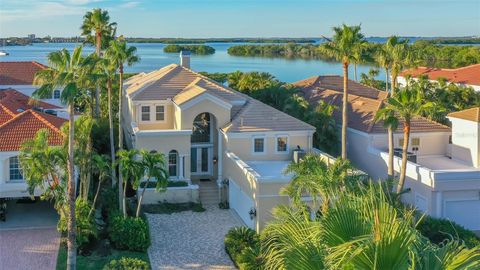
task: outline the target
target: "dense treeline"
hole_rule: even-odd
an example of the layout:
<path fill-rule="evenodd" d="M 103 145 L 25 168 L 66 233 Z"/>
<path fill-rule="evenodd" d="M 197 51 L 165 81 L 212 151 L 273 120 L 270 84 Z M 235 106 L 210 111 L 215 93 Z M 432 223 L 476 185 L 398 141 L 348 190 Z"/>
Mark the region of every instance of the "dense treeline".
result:
<path fill-rule="evenodd" d="M 464 38 L 440 38 L 432 40 L 430 40 L 427 42 L 434 44 L 480 44 L 480 38 L 466 37 Z"/>
<path fill-rule="evenodd" d="M 164 47 L 163 51 L 166 53 L 179 53 L 179 52 L 187 50 L 194 54 L 201 55 L 208 55 L 213 54 L 215 53 L 215 49 L 213 47 L 204 45 L 176 45 L 172 44 Z"/>
<path fill-rule="evenodd" d="M 315 43 L 315 40 L 311 39 L 303 38 L 200 38 L 196 39 L 180 38 L 135 38 L 127 38 L 127 42 L 138 43 L 154 43 L 177 44 L 193 44 L 216 43 L 287 43 L 291 42 L 300 43 Z"/>
<path fill-rule="evenodd" d="M 412 50 L 412 56 L 416 64 L 422 66 L 427 66 L 445 68 L 453 68 L 465 66 L 473 64 L 480 63 L 480 47 L 476 46 L 453 46 L 435 45 L 428 41 L 420 40 L 422 41 L 416 41 L 413 45 L 409 45 Z M 250 56 L 295 58 L 331 60 L 335 60 L 319 50 L 324 45 L 303 44 L 289 43 L 287 44 L 251 45 L 239 45 L 233 46 L 228 49 L 229 54 L 235 56 Z M 382 45 L 377 43 L 368 43 L 362 58 L 362 62 L 374 64 L 374 56 L 380 49 Z"/>

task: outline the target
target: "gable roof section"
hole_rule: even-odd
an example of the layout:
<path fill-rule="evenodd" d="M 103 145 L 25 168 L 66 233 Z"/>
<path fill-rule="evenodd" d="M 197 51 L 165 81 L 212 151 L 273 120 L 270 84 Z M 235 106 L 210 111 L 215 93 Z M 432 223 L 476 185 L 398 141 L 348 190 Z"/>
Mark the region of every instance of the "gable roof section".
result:
<path fill-rule="evenodd" d="M 375 115 L 380 108 L 382 108 L 387 97 L 387 93 L 349 80 L 348 85 L 353 87 L 351 92 L 349 87 L 348 104 L 348 127 L 360 131 L 368 133 L 384 133 L 388 130 L 383 126 L 383 121 L 374 122 Z M 292 84 L 299 88 L 305 97 L 310 103 L 315 104 L 322 100 L 337 107 L 334 111 L 333 116 L 337 124 L 342 124 L 342 114 L 341 109 L 343 105 L 343 77 L 339 76 L 315 76 Z M 418 117 L 411 120 L 412 132 L 449 132 L 450 128 L 422 117 Z M 400 119 L 397 132 L 401 131 L 404 121 Z"/>
<path fill-rule="evenodd" d="M 476 107 L 472 108 L 456 112 L 451 112 L 453 113 L 448 114 L 448 117 L 456 118 L 466 120 L 475 122 L 480 123 L 480 107 Z"/>
<path fill-rule="evenodd" d="M 0 126 L 0 151 L 18 151 L 25 140 L 33 139 L 38 131 L 41 129 L 45 129 L 49 130 L 49 143 L 52 145 L 60 145 L 63 141 L 63 136 L 59 128 L 64 124 L 66 120 L 55 116 L 44 113 L 31 110 L 28 110 L 17 115 Z"/>
<path fill-rule="evenodd" d="M 410 75 L 413 77 L 418 77 L 422 75 L 427 75 L 430 80 L 436 80 L 440 78 L 446 78 L 449 82 L 462 84 L 475 85 L 480 86 L 480 64 L 476 64 L 468 66 L 455 69 L 447 69 L 437 68 L 421 67 L 410 69 L 401 72 L 400 76 Z"/>
<path fill-rule="evenodd" d="M 48 67 L 35 61 L 18 61 L 16 62 L 0 62 L 0 85 L 32 85 L 34 79 L 35 73 Z"/>
<path fill-rule="evenodd" d="M 35 99 L 33 104 L 31 104 L 32 99 L 29 96 L 25 95 L 18 91 L 10 88 L 11 89 L 0 89 L 0 125 L 2 124 L 16 115 L 27 110 L 36 108 L 49 109 L 60 109 L 60 107 L 44 102 Z"/>

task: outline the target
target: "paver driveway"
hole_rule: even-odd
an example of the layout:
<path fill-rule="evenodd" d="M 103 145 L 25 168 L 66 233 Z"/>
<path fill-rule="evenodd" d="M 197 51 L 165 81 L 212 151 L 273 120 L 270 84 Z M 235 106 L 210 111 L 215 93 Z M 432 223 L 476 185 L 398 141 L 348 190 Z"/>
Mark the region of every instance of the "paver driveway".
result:
<path fill-rule="evenodd" d="M 0 270 L 27 270 L 31 269 L 40 270 L 51 270 L 55 269 L 59 245 L 59 234 L 55 228 L 44 228 L 40 229 L 22 229 L 0 230 Z"/>
<path fill-rule="evenodd" d="M 242 225 L 241 221 L 229 210 L 222 210 L 215 206 L 209 206 L 205 212 L 198 213 L 189 211 L 171 214 L 172 215 L 158 214 L 147 214 L 148 220 L 149 221 L 152 244 L 148 252 L 151 263 L 153 269 L 235 269 L 231 261 L 225 252 L 223 243 L 224 237 L 230 228 Z"/>

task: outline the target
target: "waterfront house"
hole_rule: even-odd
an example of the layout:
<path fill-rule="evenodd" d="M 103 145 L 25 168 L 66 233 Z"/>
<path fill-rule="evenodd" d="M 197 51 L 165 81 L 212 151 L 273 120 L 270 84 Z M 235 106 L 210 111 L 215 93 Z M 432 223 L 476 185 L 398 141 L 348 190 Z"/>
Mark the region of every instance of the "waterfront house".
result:
<path fill-rule="evenodd" d="M 413 118 L 409 147 L 409 157 L 405 187 L 412 190 L 401 197 L 405 202 L 432 216 L 450 219 L 471 230 L 480 230 L 480 180 L 479 157 L 479 139 L 478 108 L 448 115 L 452 123 L 452 128 L 437 123 L 421 117 Z M 369 174 L 374 179 L 383 179 L 387 178 L 388 144 L 387 131 L 384 127 L 382 122 L 375 123 L 374 118 L 377 111 L 384 105 L 386 98 L 386 93 L 370 87 L 348 80 L 349 93 L 347 144 L 348 157 L 355 166 Z M 317 76 L 294 83 L 300 89 L 307 100 L 313 104 L 322 100 L 338 107 L 333 116 L 338 124 L 342 123 L 341 113 L 343 93 L 343 76 Z M 400 122 L 399 127 L 394 134 L 394 145 L 396 154 L 394 160 L 396 173 L 400 173 L 401 155 L 401 148 L 403 143 L 402 122 Z"/>
<path fill-rule="evenodd" d="M 480 64 L 476 64 L 468 66 L 454 69 L 437 68 L 421 67 L 409 69 L 401 72 L 397 82 L 401 85 L 406 85 L 406 77 L 409 76 L 413 79 L 416 79 L 421 76 L 427 76 L 430 81 L 436 81 L 441 78 L 446 79 L 450 83 L 471 87 L 476 91 L 480 91 Z"/>
<path fill-rule="evenodd" d="M 125 135 L 128 147 L 164 153 L 168 159 L 168 168 L 171 181 L 186 181 L 192 186 L 199 186 L 200 200 L 204 203 L 213 203 L 226 202 L 249 227 L 260 230 L 271 217 L 271 208 L 282 203 L 288 204 L 288 197 L 279 195 L 279 190 L 289 182 L 291 177 L 283 174 L 283 170 L 292 160 L 294 151 L 312 151 L 312 138 L 315 128 L 310 125 L 199 74 L 190 69 L 189 53 L 181 52 L 181 65 L 172 64 L 148 73 L 141 73 L 125 81 L 123 117 Z M 225 191 L 220 201 L 218 197 L 221 190 Z"/>

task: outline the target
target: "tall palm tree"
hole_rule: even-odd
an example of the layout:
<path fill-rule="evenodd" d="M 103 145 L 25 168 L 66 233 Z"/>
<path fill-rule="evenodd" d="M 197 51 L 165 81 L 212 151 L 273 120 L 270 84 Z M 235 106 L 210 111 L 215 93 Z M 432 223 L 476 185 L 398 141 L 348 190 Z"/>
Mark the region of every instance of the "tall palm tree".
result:
<path fill-rule="evenodd" d="M 103 84 L 103 82 L 106 82 L 108 105 L 109 132 L 110 144 L 110 155 L 111 167 L 110 165 L 112 182 L 116 184 L 115 160 L 115 149 L 114 128 L 113 123 L 112 100 L 112 84 L 115 79 L 116 75 L 116 63 L 111 61 L 107 58 L 100 60 L 99 69 L 103 80 L 99 80 L 99 83 Z"/>
<path fill-rule="evenodd" d="M 403 130 L 404 134 L 403 138 L 402 155 L 402 163 L 399 181 L 397 188 L 397 193 L 401 193 L 403 190 L 406 174 L 409 141 L 411 126 L 411 120 L 415 117 L 419 117 L 427 110 L 433 106 L 433 103 L 424 101 L 421 92 L 416 88 L 404 88 L 388 99 L 385 107 L 379 110 L 378 115 L 383 116 L 388 118 L 397 116 L 403 120 Z"/>
<path fill-rule="evenodd" d="M 74 130 L 75 100 L 82 90 L 82 80 L 91 74 L 94 66 L 94 60 L 92 57 L 82 58 L 82 45 L 74 49 L 73 54 L 70 54 L 65 48 L 59 51 L 53 52 L 48 55 L 49 68 L 43 70 L 38 72 L 35 77 L 34 83 L 41 86 L 32 95 L 37 98 L 44 98 L 51 97 L 55 89 L 63 88 L 60 99 L 63 103 L 68 105 L 69 119 L 68 148 L 67 170 L 68 172 L 68 208 L 69 212 L 68 217 L 68 231 L 67 244 L 68 248 L 67 263 L 67 269 L 72 270 L 76 268 L 76 230 L 75 207 L 76 192 L 75 187 L 74 146 Z"/>
<path fill-rule="evenodd" d="M 343 84 L 344 84 L 342 116 L 342 128 L 341 157 L 346 160 L 347 156 L 347 138 L 348 116 L 348 68 L 350 63 L 355 60 L 355 52 L 359 50 L 362 47 L 366 46 L 366 42 L 361 30 L 360 25 L 356 26 L 348 26 L 344 24 L 340 27 L 333 27 L 334 35 L 332 39 L 327 39 L 328 42 L 324 44 L 320 47 L 320 50 L 327 55 L 334 58 L 342 63 L 343 67 Z"/>
<path fill-rule="evenodd" d="M 388 148 L 389 152 L 388 163 L 388 169 L 387 173 L 390 179 L 394 179 L 394 132 L 398 127 L 398 119 L 395 115 L 395 113 L 391 111 L 379 110 L 375 116 L 375 121 L 383 121 L 384 125 L 387 129 L 388 135 Z"/>
<path fill-rule="evenodd" d="M 376 51 L 374 58 L 378 66 L 384 68 L 386 77 L 385 78 L 385 90 L 388 94 L 389 90 L 388 88 L 389 82 L 389 72 L 391 64 L 391 61 L 390 56 L 386 47 L 387 45 L 385 44 L 384 43 L 380 49 Z"/>
<path fill-rule="evenodd" d="M 118 158 L 117 162 L 121 171 L 121 173 L 124 177 L 123 193 L 122 200 L 122 208 L 125 219 L 127 217 L 126 198 L 126 191 L 128 182 L 134 183 L 138 183 L 139 179 L 143 178 L 145 171 L 141 162 L 139 159 L 139 151 L 135 149 L 129 150 L 119 150 L 117 153 Z"/>
<path fill-rule="evenodd" d="M 136 213 L 136 217 L 139 217 L 140 213 L 141 205 L 144 195 L 145 191 L 148 186 L 151 179 L 154 178 L 156 182 L 156 187 L 157 191 L 164 191 L 167 185 L 168 173 L 166 169 L 166 164 L 164 155 L 162 153 L 152 152 L 151 153 L 144 149 L 140 150 L 141 159 L 141 163 L 143 168 L 145 172 L 146 182 L 144 183 L 142 192 L 139 198 Z"/>
<path fill-rule="evenodd" d="M 136 47 L 132 46 L 128 46 L 124 38 L 121 35 L 118 39 L 110 41 L 110 45 L 105 52 L 105 57 L 115 65 L 118 70 L 119 75 L 118 98 L 118 150 L 123 150 L 123 132 L 122 121 L 123 113 L 122 109 L 123 107 L 122 103 L 123 99 L 123 86 L 124 66 L 126 63 L 129 67 L 135 63 L 140 61 L 140 57 L 136 53 Z M 119 198 L 122 202 L 122 192 L 123 180 L 122 171 L 119 167 L 118 183 L 119 191 Z"/>
<path fill-rule="evenodd" d="M 391 92 L 392 96 L 395 92 L 397 87 L 397 78 L 399 73 L 405 68 L 409 66 L 413 63 L 409 45 L 408 44 L 408 39 L 401 40 L 396 36 L 389 37 L 384 46 L 388 54 L 390 60 L 391 72 Z"/>
<path fill-rule="evenodd" d="M 110 17 L 107 10 L 103 10 L 100 8 L 96 8 L 91 11 L 89 11 L 84 15 L 83 22 L 80 28 L 82 31 L 81 35 L 85 37 L 87 42 L 95 45 L 96 49 L 96 53 L 98 57 L 101 57 L 101 49 L 107 47 L 111 39 L 114 37 L 116 29 L 116 22 L 110 23 Z M 96 103 L 95 111 L 97 118 L 100 114 L 100 103 L 99 101 L 100 91 L 99 87 L 96 88 L 95 99 Z"/>

